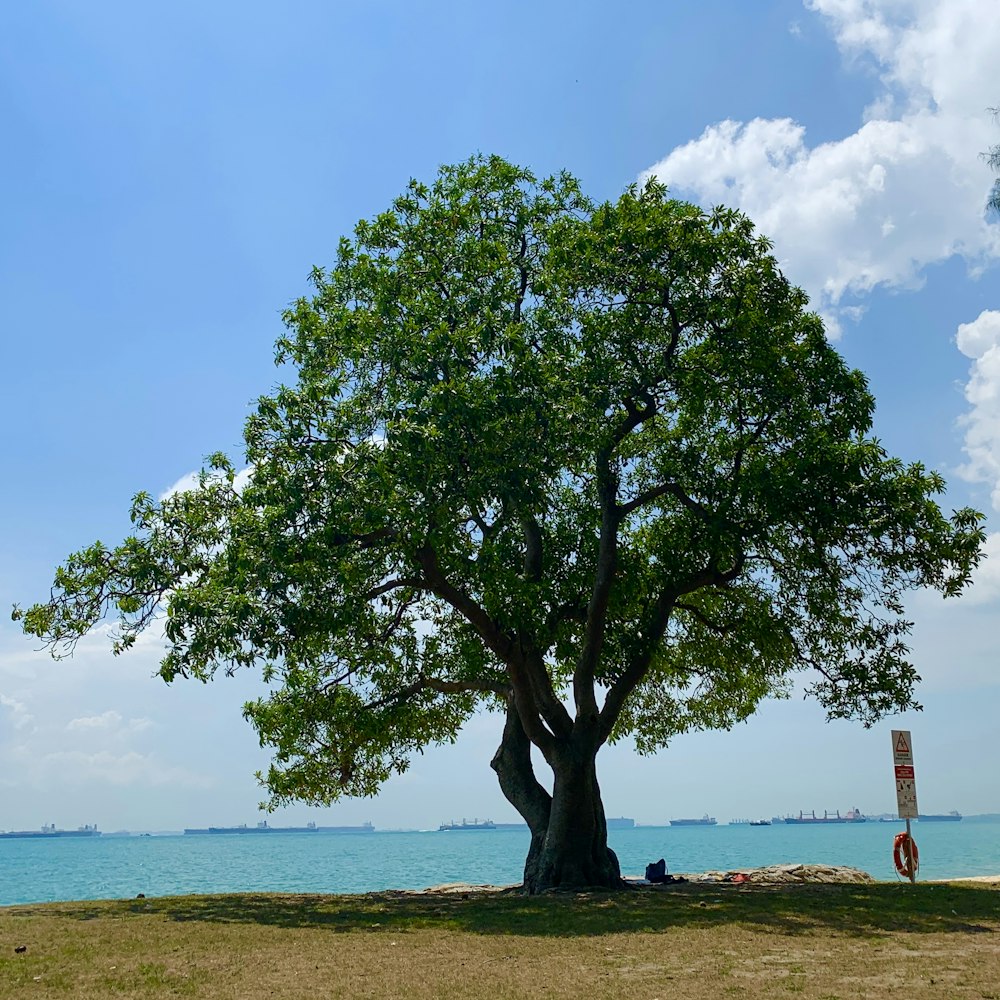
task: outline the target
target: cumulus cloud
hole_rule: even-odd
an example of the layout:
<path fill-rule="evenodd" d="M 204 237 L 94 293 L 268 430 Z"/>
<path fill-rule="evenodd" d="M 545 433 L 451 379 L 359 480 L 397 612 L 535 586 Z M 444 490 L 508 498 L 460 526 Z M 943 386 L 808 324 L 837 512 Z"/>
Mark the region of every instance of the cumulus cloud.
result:
<path fill-rule="evenodd" d="M 965 429 L 964 449 L 968 460 L 959 471 L 968 481 L 988 484 L 991 490 L 991 505 L 1000 514 L 1000 310 L 984 310 L 976 319 L 958 327 L 956 341 L 959 350 L 973 361 L 964 393 L 970 408 L 961 421 Z M 988 536 L 985 548 L 986 559 L 977 572 L 970 600 L 981 603 L 1000 597 L 1000 532 Z"/>
<path fill-rule="evenodd" d="M 674 150 L 644 173 L 706 204 L 724 203 L 742 208 L 775 243 L 775 251 L 789 277 L 806 289 L 835 337 L 843 319 L 856 319 L 857 300 L 876 287 L 918 288 L 925 267 L 958 254 L 975 271 L 1000 254 L 1000 226 L 988 222 L 983 211 L 992 178 L 978 155 L 995 141 L 995 125 L 985 106 L 991 97 L 983 90 L 1000 48 L 1000 23 L 993 0 L 807 0 L 806 7 L 821 14 L 846 56 L 876 66 L 882 90 L 857 131 L 837 141 L 810 146 L 805 127 L 789 119 L 755 119 L 749 122 L 726 121 L 709 126 L 700 137 Z"/>
<path fill-rule="evenodd" d="M 51 719 L 40 727 L 33 724 L 33 718 L 24 704 L 0 693 L 0 714 L 5 710 L 13 714 L 13 738 L 0 745 L 0 785 L 11 787 L 30 785 L 35 792 L 46 789 L 54 793 L 70 775 L 74 784 L 87 783 L 113 786 L 207 788 L 215 781 L 198 772 L 163 760 L 156 751 L 142 752 L 131 744 L 137 735 L 158 727 L 146 717 L 128 717 L 113 708 L 99 714 L 72 718 L 67 722 Z"/>
<path fill-rule="evenodd" d="M 106 750 L 88 752 L 77 749 L 61 750 L 38 754 L 25 747 L 8 756 L 17 762 L 21 781 L 26 768 L 36 783 L 47 785 L 67 774 L 73 774 L 75 782 L 120 787 L 137 787 L 141 788 L 171 786 L 186 788 L 208 788 L 214 785 L 214 780 L 207 775 L 162 762 L 152 754 L 142 754 L 132 750 L 117 754 Z"/>
<path fill-rule="evenodd" d="M 965 388 L 965 396 L 971 408 L 962 421 L 966 429 L 964 447 L 969 460 L 961 471 L 964 476 L 971 481 L 989 484 L 992 488 L 991 501 L 995 510 L 1000 514 L 1000 310 L 985 310 L 973 321 L 959 326 L 956 341 L 963 354 L 973 359 L 969 380 Z"/>
<path fill-rule="evenodd" d="M 99 732 L 120 735 L 139 733 L 151 728 L 154 724 L 149 718 L 135 718 L 124 720 L 121 714 L 114 710 L 109 710 L 99 715 L 79 717 L 71 720 L 66 726 L 66 732 Z"/>
<path fill-rule="evenodd" d="M 1000 533 L 992 533 L 987 536 L 983 549 L 984 559 L 973 575 L 973 586 L 964 600 L 972 604 L 982 604 L 991 603 L 1000 597 Z M 991 641 L 995 650 L 995 625 L 991 624 L 990 633 Z M 995 658 L 991 666 L 995 667 Z M 992 678 L 995 680 L 995 670 Z"/>
<path fill-rule="evenodd" d="M 9 716 L 11 726 L 16 730 L 24 729 L 32 723 L 34 717 L 28 710 L 25 704 L 12 697 L 0 693 L 0 710 L 4 710 Z"/>
<path fill-rule="evenodd" d="M 122 716 L 114 710 L 110 710 L 98 716 L 81 717 L 71 720 L 66 727 L 67 731 L 109 730 L 118 728 L 122 721 Z"/>
<path fill-rule="evenodd" d="M 160 494 L 158 498 L 161 502 L 174 494 L 198 489 L 200 472 L 192 471 L 182 476 L 174 483 Z M 253 472 L 253 466 L 248 466 L 236 474 L 233 485 L 236 492 L 240 494 L 249 482 Z"/>

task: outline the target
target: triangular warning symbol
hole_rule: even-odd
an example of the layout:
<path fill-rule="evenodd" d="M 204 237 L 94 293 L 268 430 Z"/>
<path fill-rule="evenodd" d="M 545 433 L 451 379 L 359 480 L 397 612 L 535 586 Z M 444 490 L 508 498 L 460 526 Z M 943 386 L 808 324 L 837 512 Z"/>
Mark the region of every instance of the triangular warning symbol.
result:
<path fill-rule="evenodd" d="M 895 751 L 899 753 L 911 753 L 904 734 L 900 732 L 895 745 Z"/>

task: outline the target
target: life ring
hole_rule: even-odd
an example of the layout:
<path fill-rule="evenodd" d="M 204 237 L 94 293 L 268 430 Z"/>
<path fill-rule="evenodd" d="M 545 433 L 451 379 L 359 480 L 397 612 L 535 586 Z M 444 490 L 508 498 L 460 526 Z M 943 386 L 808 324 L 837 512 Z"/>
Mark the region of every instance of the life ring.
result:
<path fill-rule="evenodd" d="M 919 870 L 919 854 L 915 840 L 905 832 L 901 832 L 895 836 L 893 846 L 893 860 L 896 871 L 905 878 L 909 878 Z M 909 841 L 909 851 L 913 866 L 912 873 L 908 863 L 906 846 Z"/>

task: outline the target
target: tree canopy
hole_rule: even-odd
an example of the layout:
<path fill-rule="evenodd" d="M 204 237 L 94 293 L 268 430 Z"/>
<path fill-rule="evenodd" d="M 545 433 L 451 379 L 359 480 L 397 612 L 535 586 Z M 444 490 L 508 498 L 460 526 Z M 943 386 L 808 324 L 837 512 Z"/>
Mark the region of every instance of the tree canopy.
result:
<path fill-rule="evenodd" d="M 259 666 L 273 693 L 244 709 L 275 758 L 264 780 L 274 804 L 371 794 L 427 744 L 452 741 L 477 708 L 508 713 L 495 766 L 504 792 L 534 833 L 525 876 L 529 888 L 615 881 L 618 866 L 608 847 L 593 759 L 604 743 L 628 737 L 646 754 L 690 729 L 731 727 L 803 672 L 830 716 L 873 720 L 914 706 L 917 675 L 908 657 L 904 593 L 919 586 L 957 595 L 969 582 L 984 537 L 976 511 L 941 512 L 942 477 L 889 456 L 871 435 L 873 402 L 864 377 L 834 351 L 802 291 L 789 284 L 749 218 L 723 207 L 707 213 L 652 182 L 595 205 L 568 173 L 542 180 L 494 156 L 441 169 L 432 185 L 413 181 L 391 207 L 341 240 L 334 265 L 312 272 L 313 294 L 288 308 L 276 357 L 296 378 L 259 402 L 246 424 L 246 486 L 226 456 L 212 456 L 197 488 L 156 501 L 140 492 L 132 507 L 135 534 L 114 548 L 95 543 L 58 569 L 50 600 L 14 614 L 60 656 L 99 621 L 116 620 L 115 652 L 161 621 L 167 643 L 159 673 L 167 681 Z M 535 779 L 528 747 L 535 746 L 555 775 L 551 794 Z"/>

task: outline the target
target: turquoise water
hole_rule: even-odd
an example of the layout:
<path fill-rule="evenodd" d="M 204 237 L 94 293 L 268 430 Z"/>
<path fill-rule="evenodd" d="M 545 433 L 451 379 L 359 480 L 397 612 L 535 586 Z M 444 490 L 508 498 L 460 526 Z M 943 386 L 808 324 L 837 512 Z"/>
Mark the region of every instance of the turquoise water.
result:
<path fill-rule="evenodd" d="M 48 901 L 117 898 L 239 891 L 357 893 L 387 888 L 420 888 L 451 881 L 497 884 L 519 883 L 529 835 L 517 831 L 340 835 L 302 834 L 169 836 L 59 840 L 0 840 L 0 905 Z M 694 872 L 795 862 L 851 865 L 882 879 L 895 878 L 891 860 L 892 838 L 901 825 L 871 823 L 847 826 L 803 827 L 794 826 L 689 828 L 649 827 L 611 831 L 610 842 L 618 854 L 624 874 L 642 875 L 647 863 L 665 856 L 671 872 Z M 963 822 L 955 824 L 913 824 L 921 862 L 920 877 L 929 879 L 1000 873 L 1000 824 Z"/>

